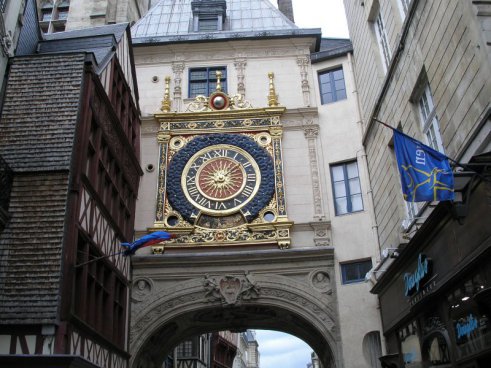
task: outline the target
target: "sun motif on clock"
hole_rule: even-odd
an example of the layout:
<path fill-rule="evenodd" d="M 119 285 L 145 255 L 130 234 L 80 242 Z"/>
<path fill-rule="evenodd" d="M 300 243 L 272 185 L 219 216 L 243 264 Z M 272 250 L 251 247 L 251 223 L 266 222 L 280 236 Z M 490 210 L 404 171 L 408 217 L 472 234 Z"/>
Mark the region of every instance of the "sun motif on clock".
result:
<path fill-rule="evenodd" d="M 204 165 L 200 169 L 197 174 L 197 184 L 204 196 L 213 200 L 223 200 L 234 196 L 246 185 L 245 176 L 245 171 L 239 163 L 227 158 L 218 158 L 209 161 Z"/>

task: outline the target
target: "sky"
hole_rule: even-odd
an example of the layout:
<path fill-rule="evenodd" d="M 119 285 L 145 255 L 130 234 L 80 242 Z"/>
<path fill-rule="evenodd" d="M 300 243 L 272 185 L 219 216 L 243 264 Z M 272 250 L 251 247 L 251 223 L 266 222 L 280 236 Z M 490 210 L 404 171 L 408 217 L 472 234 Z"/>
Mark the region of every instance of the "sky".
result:
<path fill-rule="evenodd" d="M 274 331 L 256 330 L 256 338 L 258 342 L 260 355 L 260 368 L 306 368 L 307 364 L 311 362 L 311 355 L 312 349 L 304 342 L 294 336 Z M 345 17 L 344 8 L 342 0 L 293 0 L 293 7 L 294 17 L 296 25 L 302 28 L 322 28 L 322 37 L 341 38 L 349 38 L 348 29 Z M 273 4 L 277 5 L 277 0 L 270 0 Z"/>
<path fill-rule="evenodd" d="M 343 2 L 342 0 L 293 0 L 293 9 L 295 22 L 297 26 L 304 28 L 322 28 L 322 37 L 343 38 L 349 38 L 348 29 L 345 17 Z M 270 0 L 276 7 L 277 4 L 277 0 Z"/>

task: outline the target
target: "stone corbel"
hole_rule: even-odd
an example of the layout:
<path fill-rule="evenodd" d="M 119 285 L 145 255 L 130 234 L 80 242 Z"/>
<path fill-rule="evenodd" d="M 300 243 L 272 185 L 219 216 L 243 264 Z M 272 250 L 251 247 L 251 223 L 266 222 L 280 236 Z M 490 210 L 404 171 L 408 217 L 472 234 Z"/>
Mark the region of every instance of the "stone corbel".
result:
<path fill-rule="evenodd" d="M 309 224 L 314 232 L 314 244 L 317 246 L 331 246 L 331 221 L 324 221 L 320 220 L 317 222 L 310 222 Z"/>

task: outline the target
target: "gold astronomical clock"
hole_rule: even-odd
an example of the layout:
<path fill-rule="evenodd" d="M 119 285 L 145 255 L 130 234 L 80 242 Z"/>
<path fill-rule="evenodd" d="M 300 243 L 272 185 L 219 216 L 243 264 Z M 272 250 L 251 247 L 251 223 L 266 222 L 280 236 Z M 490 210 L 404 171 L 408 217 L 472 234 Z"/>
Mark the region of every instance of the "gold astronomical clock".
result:
<path fill-rule="evenodd" d="M 283 179 L 283 168 L 281 150 L 282 127 L 279 119 L 285 108 L 276 106 L 255 109 L 239 95 L 231 97 L 219 89 L 209 97 L 199 96 L 187 107 L 186 112 L 171 112 L 167 85 L 161 112 L 154 115 L 160 127 L 157 133 L 159 152 L 158 186 L 155 224 L 148 231 L 162 229 L 181 235 L 176 239 L 165 244 L 166 248 L 204 247 L 247 245 L 266 245 L 288 248 L 290 243 L 290 229 L 293 224 L 287 217 Z M 153 246 L 154 255 L 163 253 L 163 245 Z"/>

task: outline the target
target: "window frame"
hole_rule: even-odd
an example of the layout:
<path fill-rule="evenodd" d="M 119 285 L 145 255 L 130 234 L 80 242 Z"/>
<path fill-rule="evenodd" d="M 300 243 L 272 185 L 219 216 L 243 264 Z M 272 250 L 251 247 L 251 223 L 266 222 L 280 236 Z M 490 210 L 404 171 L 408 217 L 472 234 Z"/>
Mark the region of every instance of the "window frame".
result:
<path fill-rule="evenodd" d="M 398 0 L 398 6 L 399 8 L 402 21 L 404 21 L 408 15 L 411 3 L 412 0 Z"/>
<path fill-rule="evenodd" d="M 220 30 L 219 23 L 219 17 L 217 16 L 209 16 L 207 17 L 203 16 L 198 17 L 197 32 L 215 32 Z M 214 25 L 213 29 L 209 29 L 207 28 L 203 29 L 202 26 L 205 25 L 210 25 L 212 24 Z"/>
<path fill-rule="evenodd" d="M 379 48 L 380 53 L 384 70 L 384 72 L 387 72 L 392 56 L 389 43 L 387 34 L 385 24 L 383 20 L 381 12 L 379 11 L 374 21 L 375 34 Z"/>
<path fill-rule="evenodd" d="M 364 258 L 366 259 L 354 260 L 356 261 L 340 262 L 339 264 L 340 268 L 341 280 L 342 285 L 345 285 L 357 283 L 364 282 L 366 274 L 373 268 L 373 263 L 371 258 Z M 347 280 L 347 275 L 348 267 L 352 266 L 354 265 L 358 266 L 356 270 L 358 274 L 358 278 Z M 360 272 L 365 269 L 361 268 L 362 265 L 369 265 L 370 267 L 366 269 L 366 272 Z"/>
<path fill-rule="evenodd" d="M 439 125 L 439 121 L 436 112 L 436 108 L 433 101 L 433 97 L 429 83 L 427 82 L 417 102 L 418 111 L 424 137 L 428 146 L 440 152 L 444 153 L 444 149 Z"/>
<path fill-rule="evenodd" d="M 361 185 L 360 174 L 357 160 L 350 160 L 352 161 L 347 161 L 330 165 L 330 169 L 332 190 L 334 207 L 336 216 L 340 216 L 364 211 L 364 207 L 362 189 Z M 335 181 L 334 176 L 333 169 L 336 167 L 342 167 L 343 173 L 343 180 L 345 191 L 345 196 L 337 196 L 335 184 L 342 181 Z M 349 185 L 349 180 L 354 178 L 358 178 L 358 185 L 361 192 L 352 194 Z M 353 210 L 353 202 L 351 199 L 354 195 L 359 195 L 361 202 L 361 209 L 357 210 Z M 347 212 L 341 212 L 337 204 L 337 199 L 346 197 L 346 206 Z M 357 172 L 357 176 L 349 179 L 348 172 L 348 165 L 355 164 Z"/>
<path fill-rule="evenodd" d="M 210 96 L 214 92 L 216 87 L 214 88 L 210 88 L 210 83 L 216 83 L 216 78 L 210 78 L 210 72 L 217 71 L 221 71 L 222 73 L 220 80 L 223 92 L 227 93 L 227 66 L 215 66 L 211 67 L 203 67 L 189 68 L 188 73 L 188 98 L 194 98 L 202 94 L 192 94 L 192 83 L 206 83 L 206 92 L 205 96 Z M 191 79 L 191 72 L 201 71 L 206 71 L 206 78 L 200 79 Z"/>
<path fill-rule="evenodd" d="M 321 71 L 318 72 L 318 78 L 319 90 L 321 105 L 324 105 L 333 103 L 347 99 L 346 86 L 343 65 L 336 67 Z M 340 80 L 335 80 L 334 72 L 341 71 L 343 84 L 344 97 L 338 97 L 338 92 L 342 90 L 336 88 L 335 82 Z M 321 80 L 322 77 L 328 75 L 330 90 L 328 91 L 324 91 L 323 86 L 324 85 Z M 325 101 L 323 97 L 329 93 L 333 94 L 332 101 Z"/>

